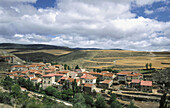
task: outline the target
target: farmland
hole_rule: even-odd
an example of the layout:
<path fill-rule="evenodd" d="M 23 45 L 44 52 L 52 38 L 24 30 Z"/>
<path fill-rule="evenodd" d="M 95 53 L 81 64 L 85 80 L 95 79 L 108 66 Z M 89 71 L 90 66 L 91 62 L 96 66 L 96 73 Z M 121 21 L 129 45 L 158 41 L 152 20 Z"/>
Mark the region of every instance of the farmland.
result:
<path fill-rule="evenodd" d="M 118 50 L 74 50 L 56 49 L 52 49 L 32 50 L 26 50 L 8 49 L 4 49 L 7 51 L 19 57 L 24 60 L 26 60 L 28 59 L 33 62 L 40 62 L 44 60 L 47 62 L 56 62 L 62 64 L 67 64 L 72 67 L 75 67 L 78 63 L 81 67 L 86 68 L 92 69 L 95 68 L 100 68 L 98 69 L 105 68 L 111 68 L 115 70 L 136 70 L 145 68 L 145 64 L 148 63 L 152 63 L 152 67 L 158 69 L 162 69 L 168 67 L 170 67 L 170 52 L 148 52 L 138 51 Z"/>

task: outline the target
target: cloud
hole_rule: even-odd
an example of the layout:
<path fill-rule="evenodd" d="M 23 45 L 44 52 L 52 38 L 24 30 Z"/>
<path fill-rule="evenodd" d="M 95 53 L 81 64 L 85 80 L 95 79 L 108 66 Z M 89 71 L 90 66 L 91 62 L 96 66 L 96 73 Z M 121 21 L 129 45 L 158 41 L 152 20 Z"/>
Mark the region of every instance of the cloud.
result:
<path fill-rule="evenodd" d="M 170 48 L 168 43 L 170 38 L 170 22 L 160 22 L 156 20 L 140 17 L 136 18 L 135 14 L 131 12 L 131 2 L 134 2 L 134 0 L 75 0 L 60 0 L 55 8 L 37 9 L 30 4 L 26 4 L 27 0 L 21 0 L 25 2 L 24 3 L 20 1 L 17 5 L 16 1 L 12 3 L 6 2 L 6 5 L 0 5 L 0 38 L 1 42 L 5 42 L 30 43 L 36 43 L 57 45 L 73 47 L 90 47 L 110 49 L 111 48 L 118 48 L 136 50 L 169 50 Z M 160 0 L 141 1 L 135 0 L 137 5 L 140 6 L 148 4 L 152 4 L 153 2 L 157 2 Z M 151 15 L 151 10 L 147 10 L 146 14 L 150 13 Z M 159 38 L 161 40 L 156 45 L 156 42 Z M 37 1 L 31 0 L 35 3 Z"/>
<path fill-rule="evenodd" d="M 149 10 L 145 9 L 144 13 L 148 15 L 151 14 L 155 13 L 154 12 L 153 10 Z"/>

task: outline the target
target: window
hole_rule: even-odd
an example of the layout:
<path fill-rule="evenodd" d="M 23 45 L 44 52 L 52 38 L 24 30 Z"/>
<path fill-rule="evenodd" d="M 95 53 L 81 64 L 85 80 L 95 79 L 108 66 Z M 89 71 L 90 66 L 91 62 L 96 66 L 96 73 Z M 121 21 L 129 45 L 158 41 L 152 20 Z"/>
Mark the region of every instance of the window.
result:
<path fill-rule="evenodd" d="M 44 85 L 46 82 L 47 81 L 44 81 Z"/>
<path fill-rule="evenodd" d="M 48 81 L 48 84 L 50 84 L 50 81 Z"/>

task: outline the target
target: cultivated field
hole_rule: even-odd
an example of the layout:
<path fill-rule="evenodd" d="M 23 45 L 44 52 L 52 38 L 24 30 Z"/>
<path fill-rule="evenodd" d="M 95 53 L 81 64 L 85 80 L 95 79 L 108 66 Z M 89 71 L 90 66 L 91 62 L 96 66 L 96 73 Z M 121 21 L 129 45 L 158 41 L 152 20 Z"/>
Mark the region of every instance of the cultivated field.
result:
<path fill-rule="evenodd" d="M 152 63 L 152 67 L 158 69 L 169 67 L 170 67 L 170 52 L 149 52 L 137 51 L 117 50 L 75 50 L 71 51 L 65 50 L 58 50 L 60 49 L 55 50 L 51 49 L 52 50 L 25 50 L 21 51 L 13 50 L 7 50 L 7 51 L 16 55 L 25 60 L 29 58 L 31 62 L 32 61 L 35 62 L 39 62 L 44 60 L 48 62 L 56 62 L 62 64 L 67 64 L 72 67 L 75 67 L 78 63 L 80 67 L 92 69 L 93 68 L 111 68 L 117 70 L 133 70 L 144 69 L 146 63 Z"/>

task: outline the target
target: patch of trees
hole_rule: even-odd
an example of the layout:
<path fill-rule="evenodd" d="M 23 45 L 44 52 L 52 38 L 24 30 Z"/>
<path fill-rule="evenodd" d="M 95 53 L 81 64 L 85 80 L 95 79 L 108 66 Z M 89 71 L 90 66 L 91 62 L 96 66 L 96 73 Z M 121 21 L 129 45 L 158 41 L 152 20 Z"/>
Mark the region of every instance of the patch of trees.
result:
<path fill-rule="evenodd" d="M 93 71 L 95 72 L 99 72 L 99 73 L 103 71 L 108 71 L 114 73 L 118 73 L 119 71 L 118 70 L 114 70 L 110 68 L 106 69 L 95 69 L 94 67 Z"/>

